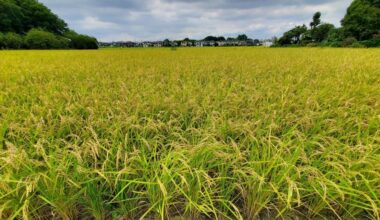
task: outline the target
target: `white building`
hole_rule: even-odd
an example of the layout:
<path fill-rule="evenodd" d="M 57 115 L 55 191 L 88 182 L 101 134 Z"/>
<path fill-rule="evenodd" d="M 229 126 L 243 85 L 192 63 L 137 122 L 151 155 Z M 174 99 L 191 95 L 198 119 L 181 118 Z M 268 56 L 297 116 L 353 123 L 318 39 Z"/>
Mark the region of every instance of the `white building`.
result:
<path fill-rule="evenodd" d="M 273 44 L 273 42 L 271 41 L 264 41 L 263 44 L 264 47 L 271 47 Z"/>

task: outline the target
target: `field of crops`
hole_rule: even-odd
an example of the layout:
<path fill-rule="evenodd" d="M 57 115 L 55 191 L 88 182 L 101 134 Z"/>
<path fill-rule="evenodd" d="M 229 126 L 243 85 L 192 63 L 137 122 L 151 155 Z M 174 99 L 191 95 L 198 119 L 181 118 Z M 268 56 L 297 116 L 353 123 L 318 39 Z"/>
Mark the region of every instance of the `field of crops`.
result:
<path fill-rule="evenodd" d="M 268 219 L 279 218 L 380 219 L 380 49 L 325 49 L 219 48 L 181 48 L 176 50 L 166 49 L 113 49 L 93 51 L 0 51 L 0 219 L 135 219 Z"/>

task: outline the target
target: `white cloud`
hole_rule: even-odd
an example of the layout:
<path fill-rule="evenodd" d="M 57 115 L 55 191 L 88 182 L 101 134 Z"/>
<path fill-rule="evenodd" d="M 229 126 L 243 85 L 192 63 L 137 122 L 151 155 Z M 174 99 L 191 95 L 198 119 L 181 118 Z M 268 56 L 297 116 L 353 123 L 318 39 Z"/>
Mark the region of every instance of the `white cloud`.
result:
<path fill-rule="evenodd" d="M 254 38 L 269 38 L 275 35 L 279 36 L 294 25 L 309 24 L 314 12 L 322 11 L 322 21 L 339 25 L 351 0 L 107 0 L 40 0 L 66 21 L 70 27 L 79 32 L 95 36 L 100 40 L 108 41 L 113 40 L 158 40 L 166 38 L 175 39 L 182 39 L 186 37 L 195 38 L 200 38 L 210 35 L 220 35 L 231 36 L 241 33 L 245 33 Z"/>
<path fill-rule="evenodd" d="M 118 25 L 114 23 L 110 22 L 101 21 L 99 18 L 91 16 L 87 16 L 89 17 L 86 17 L 82 20 L 79 23 L 81 27 L 82 28 L 86 30 L 90 30 L 107 29 L 114 29 L 118 27 Z"/>

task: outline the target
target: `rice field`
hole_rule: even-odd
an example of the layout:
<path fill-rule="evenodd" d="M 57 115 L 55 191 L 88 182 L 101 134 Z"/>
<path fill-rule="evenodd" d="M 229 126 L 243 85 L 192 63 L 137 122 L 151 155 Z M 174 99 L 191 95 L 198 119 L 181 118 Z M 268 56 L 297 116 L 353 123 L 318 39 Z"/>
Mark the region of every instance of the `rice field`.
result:
<path fill-rule="evenodd" d="M 262 48 L 180 48 L 176 50 L 166 49 L 107 49 L 95 51 L 0 51 L 0 219 L 224 219 L 380 219 L 380 49 Z"/>

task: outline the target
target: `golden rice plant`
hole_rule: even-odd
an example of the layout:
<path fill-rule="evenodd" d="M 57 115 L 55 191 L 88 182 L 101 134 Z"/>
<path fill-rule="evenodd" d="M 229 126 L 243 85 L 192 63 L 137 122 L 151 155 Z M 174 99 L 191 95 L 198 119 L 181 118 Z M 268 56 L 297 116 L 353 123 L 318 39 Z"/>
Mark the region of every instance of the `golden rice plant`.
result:
<path fill-rule="evenodd" d="M 0 51 L 0 219 L 275 219 L 380 219 L 380 49 L 262 48 L 248 48 L 182 48 L 174 51 L 169 49 L 107 49 L 95 51 Z"/>

